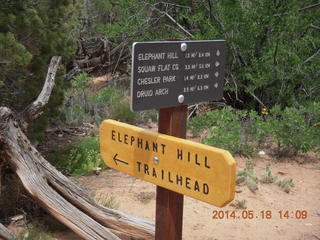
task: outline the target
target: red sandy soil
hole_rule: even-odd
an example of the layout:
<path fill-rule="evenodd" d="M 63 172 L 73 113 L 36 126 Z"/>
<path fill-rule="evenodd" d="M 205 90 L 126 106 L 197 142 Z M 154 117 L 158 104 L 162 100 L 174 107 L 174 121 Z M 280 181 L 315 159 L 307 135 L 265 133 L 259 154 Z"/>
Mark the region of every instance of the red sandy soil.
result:
<path fill-rule="evenodd" d="M 254 192 L 250 191 L 247 186 L 237 186 L 235 200 L 224 208 L 219 208 L 185 196 L 184 201 L 183 236 L 184 240 L 257 240 L 320 240 L 320 159 L 309 160 L 309 156 L 300 157 L 301 165 L 292 159 L 284 159 L 280 162 L 268 155 L 268 150 L 266 155 L 252 159 L 258 178 L 264 173 L 266 164 L 271 162 L 272 172 L 278 179 L 293 178 L 294 186 L 289 193 L 285 193 L 275 184 L 258 184 L 259 189 Z M 118 209 L 126 213 L 146 219 L 153 222 L 155 218 L 155 207 L 156 187 L 152 184 L 135 178 L 114 170 L 110 169 L 104 171 L 99 175 L 84 176 L 73 178 L 99 200 L 112 196 L 118 204 Z M 56 240 L 76 240 L 81 239 L 70 232 L 54 233 Z M 243 169 L 247 160 L 246 158 L 235 157 L 238 171 Z M 231 204 L 246 199 L 246 209 L 237 209 Z M 214 211 L 224 211 L 224 216 L 220 219 L 213 219 Z M 235 211 L 236 219 L 226 217 L 225 211 Z M 252 211 L 254 219 L 243 219 L 248 211 Z M 280 218 L 279 211 L 288 211 L 288 218 Z M 299 219 L 301 211 L 308 214 L 305 219 Z M 266 220 L 267 211 L 270 211 L 272 215 Z M 263 220 L 262 210 L 265 216 Z M 151 130 L 155 130 L 153 125 Z M 198 141 L 200 139 L 192 139 Z"/>
<path fill-rule="evenodd" d="M 285 193 L 276 184 L 265 184 L 259 183 L 259 189 L 254 193 L 245 186 L 237 187 L 237 193 L 234 201 L 239 200 L 246 200 L 247 210 L 237 209 L 229 205 L 223 208 L 218 208 L 194 199 L 185 196 L 184 205 L 183 239 L 196 240 L 203 240 L 262 239 L 315 240 L 320 239 L 320 166 L 319 162 L 300 165 L 296 163 L 272 163 L 272 171 L 279 179 L 288 178 L 293 178 L 295 185 L 289 193 Z M 76 181 L 91 192 L 100 196 L 108 196 L 112 195 L 119 204 L 118 209 L 126 213 L 141 217 L 154 222 L 155 216 L 155 192 L 156 188 L 153 184 L 137 179 L 117 171 L 111 169 L 103 172 L 97 176 L 81 177 Z M 227 219 L 226 215 L 221 219 L 213 219 L 213 211 L 217 211 L 236 210 L 236 216 L 240 216 L 240 218 L 232 219 Z M 271 161 L 266 157 L 263 159 L 253 159 L 258 177 L 264 173 L 266 163 Z M 252 210 L 255 217 L 252 219 L 242 219 L 242 212 Z M 241 158 L 236 158 L 237 166 L 238 169 L 243 169 L 247 159 Z M 307 215 L 306 219 L 296 219 L 295 213 L 300 214 L 296 211 L 306 211 Z M 283 211 L 289 210 L 289 218 L 280 219 L 279 211 Z M 262 215 L 261 211 L 271 211 L 272 215 L 269 219 L 262 219 Z"/>
<path fill-rule="evenodd" d="M 267 154 L 260 157 L 252 159 L 257 176 L 261 177 L 265 171 L 266 164 L 271 162 L 273 175 L 277 176 L 279 180 L 286 178 L 293 178 L 294 186 L 289 193 L 284 192 L 275 184 L 258 184 L 259 189 L 254 192 L 250 191 L 247 186 L 237 186 L 235 200 L 224 208 L 219 208 L 185 196 L 184 201 L 183 238 L 187 240 L 231 240 L 235 239 L 242 240 L 320 240 L 320 159 L 311 159 L 307 155 L 298 160 L 305 163 L 301 165 L 292 159 L 284 159 L 280 162 L 269 156 L 266 149 Z M 114 170 L 110 169 L 104 171 L 100 174 L 77 178 L 76 181 L 94 195 L 99 196 L 97 200 L 106 196 L 113 196 L 119 206 L 117 210 L 155 222 L 155 207 L 156 187 L 152 184 L 135 178 Z M 227 218 L 225 213 L 222 219 L 213 219 L 214 211 L 235 211 L 236 219 Z M 237 171 L 242 170 L 245 166 L 247 158 L 236 157 Z M 246 209 L 237 209 L 231 204 L 246 199 Z M 245 211 L 253 211 L 254 219 L 244 219 Z M 289 217 L 281 219 L 279 211 L 288 211 Z M 304 219 L 297 219 L 302 210 L 308 216 Z M 70 236 L 66 238 L 57 238 L 61 240 L 74 240 L 79 238 Z M 266 211 L 271 211 L 271 217 L 266 219 Z M 151 125 L 150 130 L 156 131 L 156 125 Z M 263 220 L 261 211 L 264 211 L 265 217 Z M 196 141 L 200 139 L 190 139 Z"/>

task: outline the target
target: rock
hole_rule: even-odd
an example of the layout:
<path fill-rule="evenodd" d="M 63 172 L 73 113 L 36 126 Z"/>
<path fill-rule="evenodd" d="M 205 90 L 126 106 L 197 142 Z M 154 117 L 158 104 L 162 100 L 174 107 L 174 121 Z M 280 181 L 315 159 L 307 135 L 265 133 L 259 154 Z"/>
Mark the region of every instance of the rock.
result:
<path fill-rule="evenodd" d="M 260 150 L 258 154 L 261 155 L 266 155 L 266 152 L 262 150 L 261 151 Z"/>

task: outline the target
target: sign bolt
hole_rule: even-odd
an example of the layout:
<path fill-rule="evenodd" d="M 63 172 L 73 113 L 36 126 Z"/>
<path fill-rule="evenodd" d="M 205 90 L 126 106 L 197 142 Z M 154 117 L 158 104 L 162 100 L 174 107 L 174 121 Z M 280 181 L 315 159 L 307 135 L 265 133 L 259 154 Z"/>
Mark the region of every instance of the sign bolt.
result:
<path fill-rule="evenodd" d="M 184 101 L 184 94 L 183 96 L 182 94 L 178 96 L 178 102 L 182 104 Z"/>
<path fill-rule="evenodd" d="M 181 51 L 184 52 L 187 50 L 187 44 L 185 43 L 181 43 Z"/>
<path fill-rule="evenodd" d="M 154 157 L 153 160 L 154 164 L 158 164 L 159 162 L 159 158 L 158 157 Z"/>

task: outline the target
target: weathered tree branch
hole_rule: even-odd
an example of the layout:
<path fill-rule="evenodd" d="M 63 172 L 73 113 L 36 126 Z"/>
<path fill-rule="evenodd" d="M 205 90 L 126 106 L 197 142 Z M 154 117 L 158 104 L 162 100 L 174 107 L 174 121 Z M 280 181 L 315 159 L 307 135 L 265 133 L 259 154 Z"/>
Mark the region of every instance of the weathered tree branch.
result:
<path fill-rule="evenodd" d="M 320 2 L 310 5 L 307 6 L 300 9 L 298 10 L 301 11 L 302 11 L 310 9 L 315 7 L 320 6 Z"/>
<path fill-rule="evenodd" d="M 265 107 L 266 106 L 256 95 L 251 92 L 248 93 L 263 106 Z"/>
<path fill-rule="evenodd" d="M 316 30 L 320 30 L 320 27 L 313 24 L 310 24 L 310 27 L 316 29 Z"/>
<path fill-rule="evenodd" d="M 206 7 L 206 8 L 209 13 L 210 20 L 216 22 L 221 29 L 222 29 L 224 37 L 227 39 L 230 39 L 230 33 L 227 32 L 225 28 L 224 24 L 220 18 L 216 15 L 213 12 L 212 6 L 209 0 L 208 1 L 208 3 L 209 7 Z M 239 65 L 243 65 L 246 66 L 248 65 L 246 61 L 243 59 L 236 46 L 234 43 L 231 43 L 231 47 L 233 56 L 235 60 L 236 61 L 237 61 Z"/>
<path fill-rule="evenodd" d="M 35 201 L 54 217 L 59 221 L 68 227 L 82 238 L 88 240 L 133 240 L 152 239 L 154 235 L 154 225 L 135 217 L 132 217 L 121 212 L 106 208 L 98 204 L 86 193 L 79 187 L 53 167 L 50 163 L 45 160 L 37 150 L 33 147 L 21 128 L 19 118 L 35 119 L 38 114 L 48 101 L 54 84 L 54 76 L 61 58 L 55 57 L 51 62 L 44 87 L 36 101 L 32 104 L 21 114 L 16 117 L 14 113 L 7 107 L 0 107 L 0 163 L 6 163 L 17 174 L 25 188 Z"/>
<path fill-rule="evenodd" d="M 314 3 L 316 4 L 309 5 L 305 7 L 301 8 L 298 10 L 299 12 L 307 10 L 320 6 L 320 2 L 318 3 Z M 287 11 L 286 13 L 279 13 L 272 15 L 275 17 L 283 16 L 288 15 Z"/>
<path fill-rule="evenodd" d="M 320 54 L 320 47 L 316 52 L 305 60 L 302 64 L 302 65 L 307 63 L 317 56 L 318 55 Z"/>
<path fill-rule="evenodd" d="M 24 110 L 20 114 L 20 119 L 22 124 L 23 124 L 22 128 L 27 128 L 27 125 L 32 121 L 39 117 L 42 113 L 42 110 L 44 106 L 48 103 L 52 90 L 54 86 L 56 73 L 58 69 L 61 59 L 62 58 L 58 56 L 54 56 L 51 60 L 48 70 L 44 85 L 41 92 L 35 101 L 32 103 Z"/>
<path fill-rule="evenodd" d="M 178 22 L 170 15 L 166 12 L 162 11 L 161 11 L 157 9 L 160 13 L 165 15 L 166 16 L 175 24 L 185 33 L 190 37 L 192 38 L 194 36 L 187 30 Z"/>

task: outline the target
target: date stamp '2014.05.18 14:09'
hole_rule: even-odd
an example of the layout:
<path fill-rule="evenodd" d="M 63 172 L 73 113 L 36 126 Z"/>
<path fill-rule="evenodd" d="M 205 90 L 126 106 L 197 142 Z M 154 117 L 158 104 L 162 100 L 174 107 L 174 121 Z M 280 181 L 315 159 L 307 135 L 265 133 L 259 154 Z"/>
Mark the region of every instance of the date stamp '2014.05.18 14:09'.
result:
<path fill-rule="evenodd" d="M 241 219 L 245 220 L 262 219 L 270 220 L 271 219 L 281 219 L 285 220 L 292 219 L 303 220 L 308 218 L 308 211 L 306 210 L 262 210 L 258 211 L 252 210 L 214 210 L 212 213 L 212 219 Z"/>

